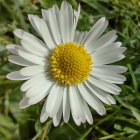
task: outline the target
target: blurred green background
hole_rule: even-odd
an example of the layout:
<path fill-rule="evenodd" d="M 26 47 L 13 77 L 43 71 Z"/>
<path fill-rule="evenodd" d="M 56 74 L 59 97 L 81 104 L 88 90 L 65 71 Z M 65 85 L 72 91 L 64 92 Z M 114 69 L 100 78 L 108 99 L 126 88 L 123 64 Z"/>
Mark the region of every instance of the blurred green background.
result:
<path fill-rule="evenodd" d="M 116 97 L 117 103 L 116 105 L 109 106 L 105 106 L 107 110 L 107 114 L 103 116 L 99 116 L 97 113 L 92 110 L 94 121 L 94 125 L 83 124 L 79 127 L 76 126 L 72 119 L 70 120 L 68 124 L 64 124 L 63 122 L 56 128 L 52 125 L 52 121 L 50 120 L 43 124 L 39 122 L 40 111 L 44 101 L 41 102 L 24 110 L 20 110 L 18 104 L 22 97 L 23 96 L 19 88 L 22 82 L 12 81 L 7 80 L 5 77 L 6 74 L 14 70 L 17 70 L 19 67 L 7 61 L 7 57 L 9 53 L 6 49 L 5 45 L 12 43 L 19 43 L 19 41 L 13 34 L 13 30 L 17 28 L 21 28 L 32 33 L 32 34 L 37 35 L 36 33 L 30 25 L 27 16 L 28 13 L 36 14 L 41 16 L 41 8 L 48 8 L 57 3 L 59 7 L 62 1 L 63 0 L 0 0 L 0 140 L 140 140 L 140 91 L 139 93 L 140 85 L 140 0 L 68 0 L 76 10 L 79 2 L 82 8 L 80 19 L 78 23 L 78 29 L 83 31 L 84 30 L 88 30 L 93 24 L 96 21 L 101 17 L 104 16 L 109 20 L 109 26 L 107 30 L 115 29 L 119 36 L 119 40 L 122 41 L 124 46 L 127 47 L 127 51 L 125 52 L 126 58 L 117 64 L 123 65 L 128 67 L 128 71 L 124 74 L 127 78 L 126 84 L 121 85 L 122 91 L 120 95 Z"/>

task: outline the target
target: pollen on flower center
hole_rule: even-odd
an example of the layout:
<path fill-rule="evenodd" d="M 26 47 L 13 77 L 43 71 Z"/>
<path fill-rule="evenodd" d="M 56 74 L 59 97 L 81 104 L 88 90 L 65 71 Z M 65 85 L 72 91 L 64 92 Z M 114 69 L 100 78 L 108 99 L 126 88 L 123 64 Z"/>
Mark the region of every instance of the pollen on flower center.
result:
<path fill-rule="evenodd" d="M 70 42 L 69 43 L 61 44 L 56 47 L 50 56 L 50 70 L 54 79 L 55 79 L 62 84 L 69 85 L 74 85 L 84 81 L 85 80 L 86 80 L 90 73 L 92 65 L 92 59 L 90 55 L 87 51 L 84 46 L 76 44 L 77 43 Z"/>

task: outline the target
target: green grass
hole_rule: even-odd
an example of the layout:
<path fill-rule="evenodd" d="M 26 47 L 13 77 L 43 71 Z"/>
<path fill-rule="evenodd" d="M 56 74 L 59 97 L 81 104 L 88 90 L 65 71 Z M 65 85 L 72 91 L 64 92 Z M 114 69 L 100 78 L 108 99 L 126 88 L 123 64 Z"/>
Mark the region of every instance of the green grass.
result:
<path fill-rule="evenodd" d="M 120 95 L 116 97 L 117 103 L 116 105 L 108 106 L 106 104 L 107 114 L 103 116 L 99 116 L 97 113 L 92 110 L 94 121 L 94 125 L 82 124 L 79 128 L 75 125 L 72 118 L 68 124 L 61 123 L 56 129 L 52 124 L 52 120 L 48 120 L 46 123 L 42 124 L 39 121 L 40 111 L 44 101 L 40 102 L 39 104 L 35 105 L 23 110 L 19 110 L 18 104 L 21 99 L 23 95 L 19 89 L 22 82 L 12 81 L 7 80 L 4 76 L 8 73 L 19 68 L 19 67 L 7 61 L 7 57 L 9 54 L 5 47 L 6 44 L 13 43 L 17 43 L 20 41 L 13 35 L 12 31 L 16 28 L 21 28 L 34 34 L 37 35 L 31 27 L 28 20 L 27 15 L 29 13 L 40 15 L 41 8 L 48 8 L 55 4 L 61 5 L 62 0 L 0 0 L 0 140 L 140 140 L 140 93 L 140 86 L 140 0 L 69 0 L 69 1 L 75 9 L 80 2 L 81 4 L 82 10 L 80 19 L 78 25 L 78 30 L 88 30 L 93 24 L 97 20 L 104 15 L 109 21 L 109 25 L 108 30 L 115 29 L 119 36 L 119 40 L 122 41 L 124 46 L 127 47 L 127 51 L 125 52 L 126 58 L 117 64 L 123 65 L 128 67 L 128 71 L 124 74 L 127 78 L 126 84 L 121 85 L 122 91 Z"/>

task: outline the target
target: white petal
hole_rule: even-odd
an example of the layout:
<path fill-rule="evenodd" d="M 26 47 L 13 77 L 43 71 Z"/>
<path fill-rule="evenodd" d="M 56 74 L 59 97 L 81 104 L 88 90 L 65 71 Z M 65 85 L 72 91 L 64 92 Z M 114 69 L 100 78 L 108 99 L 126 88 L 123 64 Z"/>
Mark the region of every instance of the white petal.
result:
<path fill-rule="evenodd" d="M 95 57 L 97 57 L 102 58 L 100 57 L 104 58 L 111 57 L 115 57 L 123 53 L 126 49 L 125 47 L 113 47 L 109 49 L 103 49 L 103 51 L 98 51 L 98 50 L 93 53 L 92 55 Z"/>
<path fill-rule="evenodd" d="M 24 46 L 22 46 L 15 44 L 10 44 L 5 47 L 11 52 L 16 55 L 18 55 L 18 50 L 21 50 L 27 52 L 23 47 Z"/>
<path fill-rule="evenodd" d="M 46 100 L 41 111 L 40 118 L 40 122 L 43 123 L 47 120 L 49 116 L 46 111 L 46 107 L 47 99 Z"/>
<path fill-rule="evenodd" d="M 28 101 L 30 105 L 31 104 L 35 104 L 39 102 L 45 97 L 49 94 L 50 90 L 52 87 L 53 83 L 48 80 L 43 80 L 45 81 L 41 81 L 40 84 L 39 83 L 40 87 L 36 87 L 39 86 L 37 85 L 35 85 L 37 86 L 31 89 L 34 89 L 32 91 L 34 92 L 34 96 L 32 93 L 30 89 L 29 88 L 30 92 L 29 94 L 28 92 L 28 96 L 32 97 L 28 99 L 30 100 Z"/>
<path fill-rule="evenodd" d="M 112 94 L 116 95 L 120 94 L 118 93 L 121 92 L 121 88 L 120 88 L 114 84 L 107 82 L 108 81 L 99 80 L 90 76 L 89 76 L 87 80 L 92 84 L 96 86 L 97 87 L 98 87 L 103 90 Z"/>
<path fill-rule="evenodd" d="M 36 15 L 32 15 L 32 20 L 34 21 L 36 28 L 34 28 L 38 33 L 38 34 L 42 36 L 42 34 L 40 28 L 40 22 L 39 22 L 41 18 Z"/>
<path fill-rule="evenodd" d="M 9 73 L 6 77 L 11 80 L 26 80 L 30 78 L 30 77 L 25 76 L 21 75 L 19 71 L 16 71 Z"/>
<path fill-rule="evenodd" d="M 19 104 L 20 109 L 23 109 L 29 106 L 31 105 L 28 103 L 28 98 L 27 97 L 23 97 Z"/>
<path fill-rule="evenodd" d="M 85 37 L 87 34 L 87 32 L 80 32 L 76 31 L 75 36 L 75 42 L 78 44 L 83 44 L 83 41 Z"/>
<path fill-rule="evenodd" d="M 68 22 L 67 25 L 68 23 L 67 28 L 67 33 L 68 31 L 67 36 L 67 41 L 73 41 L 72 31 L 74 24 L 73 26 L 74 22 L 73 20 L 74 16 L 74 15 L 72 7 L 68 2 L 67 4 L 67 18 Z"/>
<path fill-rule="evenodd" d="M 110 100 L 115 101 L 111 99 L 114 98 L 109 94 L 108 93 L 101 90 L 93 85 L 92 85 L 89 83 L 85 82 L 85 84 L 93 94 L 99 98 L 100 100 L 106 104 L 110 105 L 116 103 L 114 102 L 110 102 Z"/>
<path fill-rule="evenodd" d="M 101 18 L 100 18 L 90 30 L 87 35 L 85 39 L 84 40 L 84 44 L 85 46 L 89 46 L 91 43 L 96 42 L 94 41 L 98 39 L 98 38 L 104 31 L 107 26 L 108 22 L 106 21 L 104 17 L 103 17 Z"/>
<path fill-rule="evenodd" d="M 122 46 L 122 43 L 120 42 L 116 42 L 109 44 L 105 46 L 97 48 L 95 52 L 92 53 L 100 54 L 106 52 L 107 52 L 112 48 L 118 48 Z"/>
<path fill-rule="evenodd" d="M 57 5 L 55 5 L 51 8 L 50 8 L 47 10 L 42 9 L 42 13 L 43 19 L 46 23 L 49 31 L 51 35 L 51 36 L 53 39 L 55 43 L 56 44 L 60 44 L 61 40 L 59 25 L 59 9 Z"/>
<path fill-rule="evenodd" d="M 107 98 L 110 102 L 112 104 L 116 104 L 116 102 L 114 98 L 109 94 L 108 94 Z M 106 94 L 107 94 L 107 93 L 106 92 Z"/>
<path fill-rule="evenodd" d="M 56 15 L 57 16 L 55 13 L 55 7 L 51 8 L 53 9 L 48 10 L 48 25 L 49 23 L 50 30 L 53 36 L 54 40 L 56 44 L 60 44 L 61 42 L 60 32 L 58 23 L 57 19 Z"/>
<path fill-rule="evenodd" d="M 71 109 L 72 113 L 76 118 L 81 118 L 79 119 L 83 122 L 85 122 L 85 118 L 86 120 L 84 113 L 83 106 L 81 100 L 81 98 L 76 88 L 71 86 L 69 88 L 69 96 Z"/>
<path fill-rule="evenodd" d="M 75 21 L 74 19 L 75 23 L 75 26 L 77 26 L 78 21 L 80 14 L 81 7 L 79 3 L 78 8 L 78 9 L 76 13 L 75 14 Z"/>
<path fill-rule="evenodd" d="M 94 70 L 97 69 L 95 70 L 104 69 L 102 70 L 107 71 L 113 73 L 123 73 L 127 71 L 127 67 L 115 65 L 102 65 L 100 66 L 94 66 Z"/>
<path fill-rule="evenodd" d="M 14 33 L 18 32 L 22 32 L 22 36 L 21 34 L 19 38 L 25 40 L 26 41 L 31 45 L 37 50 L 42 53 L 45 53 L 45 55 L 48 51 L 48 49 L 45 43 L 44 43 L 39 39 L 33 35 L 29 33 L 24 31 L 25 30 L 17 29 L 16 29 Z"/>
<path fill-rule="evenodd" d="M 58 111 L 62 101 L 63 93 L 63 87 L 62 87 L 59 85 L 54 85 L 52 88 L 48 97 L 48 101 L 46 105 L 46 109 L 48 114 L 49 114 L 50 117 L 53 117 Z"/>
<path fill-rule="evenodd" d="M 78 11 L 76 12 L 75 13 L 74 21 L 74 25 L 72 29 L 72 40 L 74 40 L 75 33 L 78 21 L 80 15 L 80 11 L 81 7 L 79 3 L 78 7 Z"/>
<path fill-rule="evenodd" d="M 79 117 L 78 119 L 73 113 L 72 111 L 72 115 L 74 122 L 75 120 L 76 125 L 79 126 L 81 125 L 81 121 Z"/>
<path fill-rule="evenodd" d="M 67 123 L 69 119 L 70 115 L 70 109 L 69 96 L 68 90 L 65 86 L 64 88 L 63 99 L 63 118 L 65 123 Z"/>
<path fill-rule="evenodd" d="M 106 56 L 108 55 L 104 56 L 100 55 L 100 57 L 99 57 L 95 55 L 94 56 L 92 55 L 93 60 L 94 62 L 94 66 L 98 66 L 112 63 L 116 62 L 125 58 L 126 57 L 122 54 L 115 56 L 113 54 L 113 57 L 110 53 L 110 55 Z"/>
<path fill-rule="evenodd" d="M 20 89 L 22 90 L 20 91 L 24 91 L 24 92 L 34 85 L 34 84 L 39 83 L 43 78 L 44 80 L 45 74 L 43 73 L 40 74 L 30 79 L 24 83 L 23 84 Z"/>
<path fill-rule="evenodd" d="M 32 23 L 32 25 L 39 35 L 42 36 L 42 34 L 40 28 L 40 20 L 41 18 L 36 15 L 31 14 L 29 17 L 30 19 L 29 18 L 30 22 L 32 20 L 33 25 Z"/>
<path fill-rule="evenodd" d="M 70 105 L 72 116 L 76 118 L 81 118 L 78 116 L 77 107 L 76 109 L 77 105 L 77 102 L 75 102 L 75 99 L 73 95 L 75 91 L 75 88 L 74 90 L 72 86 L 69 86 L 69 94 L 68 92 L 69 96 L 69 99 Z M 76 94 L 77 94 L 77 93 L 76 92 Z"/>
<path fill-rule="evenodd" d="M 84 101 L 86 100 L 83 100 L 83 104 L 85 116 L 89 124 L 93 124 L 93 120 L 92 115 L 86 102 Z"/>
<path fill-rule="evenodd" d="M 75 34 L 76 28 L 80 14 L 81 7 L 79 3 L 78 8 L 78 9 L 75 15 L 74 20 L 74 27 L 72 29 L 72 36 L 74 40 L 74 36 Z"/>
<path fill-rule="evenodd" d="M 109 71 L 105 71 L 104 69 L 96 69 L 96 68 L 91 72 L 91 76 L 98 78 L 102 80 L 102 79 L 109 82 L 114 83 L 121 84 L 127 79 L 125 77 L 119 74 L 113 73 Z"/>
<path fill-rule="evenodd" d="M 31 105 L 38 103 L 39 102 L 48 95 L 51 87 L 48 87 L 48 84 L 46 87 L 47 81 L 46 83 L 42 83 L 42 86 L 39 87 L 43 89 L 37 90 L 36 93 L 37 93 L 38 90 L 38 95 L 36 94 L 36 96 L 29 98 L 29 104 L 33 104 Z"/>
<path fill-rule="evenodd" d="M 30 14 L 29 13 L 28 18 L 29 20 L 34 29 L 39 33 L 37 34 L 41 34 L 39 28 L 40 30 L 39 25 L 40 27 L 38 20 L 41 19 L 37 16 Z"/>
<path fill-rule="evenodd" d="M 8 60 L 13 63 L 18 65 L 25 66 L 32 66 L 36 64 L 32 64 L 34 63 L 28 61 L 21 57 L 20 56 L 10 55 L 9 57 L 8 55 Z"/>
<path fill-rule="evenodd" d="M 10 44 L 5 47 L 11 52 L 16 55 L 18 55 L 17 47 L 21 47 L 18 45 L 14 44 Z"/>
<path fill-rule="evenodd" d="M 19 29 L 16 29 L 14 32 L 14 33 L 18 38 L 22 38 L 22 37 L 24 33 L 24 31 Z"/>
<path fill-rule="evenodd" d="M 54 40 L 52 36 L 51 37 L 51 33 L 50 33 L 48 28 L 49 28 L 43 19 L 39 19 L 41 20 L 37 22 L 41 23 L 40 24 L 40 29 L 42 37 L 47 45 L 49 47 L 47 48 L 53 49 L 56 45 Z"/>
<path fill-rule="evenodd" d="M 67 42 L 67 33 L 68 35 L 67 28 L 68 21 L 67 16 L 67 2 L 63 1 L 65 2 L 62 2 L 62 3 L 59 16 L 59 22 L 60 28 L 61 36 L 63 43 Z"/>
<path fill-rule="evenodd" d="M 93 51 L 97 49 L 96 48 L 95 43 L 98 38 L 99 36 L 100 38 L 100 36 L 105 30 L 108 24 L 108 21 L 106 19 L 104 24 L 96 36 L 92 41 L 91 39 L 91 42 L 86 46 L 88 51 L 91 53 L 91 52 L 95 52 Z M 93 40 L 94 40 L 94 41 L 93 42 Z"/>
<path fill-rule="evenodd" d="M 20 50 L 18 52 L 21 57 L 33 63 L 41 65 L 45 65 L 45 59 L 41 57 L 31 54 L 24 52 Z"/>
<path fill-rule="evenodd" d="M 36 66 L 31 66 L 25 67 L 20 70 L 20 73 L 25 76 L 31 76 L 36 75 L 45 71 L 45 68 L 44 67 L 39 65 L 34 65 Z"/>
<path fill-rule="evenodd" d="M 48 33 L 51 33 L 46 35 L 48 36 L 48 37 L 53 39 L 53 43 L 54 44 L 58 45 L 57 44 L 57 40 L 59 43 L 59 41 L 61 41 L 60 31 L 59 26 L 59 10 L 57 6 L 56 5 L 52 7 L 54 8 L 49 8 L 48 10 L 42 9 L 42 13 L 43 19 L 45 22 L 47 26 Z M 53 46 L 52 43 L 48 42 L 49 43 L 48 45 L 50 49 L 54 48 L 54 45 Z M 56 28 L 58 29 L 56 29 L 57 31 L 57 35 L 56 34 L 55 29 Z M 54 22 L 56 23 L 54 23 L 53 20 L 58 20 Z M 58 37 L 56 40 L 56 35 L 57 37 L 58 35 Z M 55 27 L 54 26 L 55 24 Z"/>
<path fill-rule="evenodd" d="M 78 87 L 79 92 L 88 104 L 94 109 L 101 115 L 103 115 L 107 112 L 106 111 L 104 107 L 97 97 L 95 96 L 93 97 L 90 93 L 88 89 L 82 84 L 80 84 L 76 87 Z"/>
<path fill-rule="evenodd" d="M 59 125 L 61 119 L 62 113 L 63 112 L 62 109 L 62 102 L 58 112 L 57 113 L 53 118 L 53 123 L 55 127 Z"/>
<path fill-rule="evenodd" d="M 49 8 L 48 10 L 42 9 L 41 10 L 43 19 L 48 25 L 49 19 L 49 12 L 47 12 L 51 9 Z"/>
<path fill-rule="evenodd" d="M 103 55 L 107 53 L 109 54 L 112 53 L 117 54 L 122 53 L 127 49 L 124 47 L 120 47 L 119 44 L 120 46 L 120 42 L 118 45 L 118 42 L 117 42 L 110 44 L 104 47 L 102 47 L 98 49 L 94 52 L 93 53 L 93 54 L 98 55 L 102 55 L 103 53 Z"/>
<path fill-rule="evenodd" d="M 34 54 L 41 57 L 45 57 L 50 53 L 48 51 L 44 52 L 40 51 L 39 45 L 37 49 L 34 45 L 35 44 L 33 44 L 30 42 L 23 39 L 22 41 L 21 39 L 21 43 L 24 48 L 30 53 Z"/>
<path fill-rule="evenodd" d="M 64 42 L 68 42 L 73 41 L 73 34 L 75 29 L 74 20 L 73 10 L 71 5 L 65 1 L 63 2 L 62 3 L 59 15 L 59 22 L 61 34 L 62 41 Z"/>
<path fill-rule="evenodd" d="M 40 94 L 46 94 L 47 95 L 50 90 L 50 88 L 51 88 L 53 84 L 50 80 L 45 78 L 45 76 L 43 79 L 43 76 L 38 84 L 38 82 L 34 84 L 31 88 L 27 90 L 26 94 L 26 98 L 27 97 L 32 99 L 33 97 L 33 101 L 35 97 L 36 98 L 37 97 L 38 99 L 38 97 L 41 98 L 40 96 L 44 96 Z"/>
<path fill-rule="evenodd" d="M 41 35 L 38 27 L 39 27 L 39 24 L 35 18 L 34 20 L 34 15 L 30 14 L 28 14 L 28 18 L 30 22 L 33 27 L 37 32 L 40 36 Z"/>
<path fill-rule="evenodd" d="M 114 31 L 111 31 L 107 33 L 102 36 L 96 41 L 93 43 L 93 48 L 92 46 L 93 50 L 93 51 L 97 49 L 97 48 L 104 47 L 108 45 L 113 43 L 117 38 L 116 31 L 112 30 Z"/>

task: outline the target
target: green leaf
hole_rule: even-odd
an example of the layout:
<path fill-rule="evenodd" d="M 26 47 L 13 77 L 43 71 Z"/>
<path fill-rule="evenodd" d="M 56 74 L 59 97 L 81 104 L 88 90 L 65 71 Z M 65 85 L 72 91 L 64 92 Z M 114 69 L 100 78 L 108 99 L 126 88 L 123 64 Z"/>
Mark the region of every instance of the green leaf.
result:
<path fill-rule="evenodd" d="M 134 116 L 139 122 L 140 124 L 140 111 L 139 113 L 136 109 L 132 108 L 131 109 L 131 110 Z"/>
<path fill-rule="evenodd" d="M 108 15 L 109 16 L 110 15 L 110 11 L 106 8 L 108 7 L 103 6 L 101 3 L 96 0 L 80 0 L 85 3 L 92 8 L 96 10 L 101 14 L 104 15 Z"/>
<path fill-rule="evenodd" d="M 129 127 L 125 127 L 124 129 L 124 133 L 125 132 L 128 134 L 132 134 L 137 133 L 137 130 L 134 129 Z"/>
<path fill-rule="evenodd" d="M 4 140 L 10 140 L 15 139 L 19 140 L 19 133 L 18 129 L 19 125 L 13 122 L 11 118 L 5 115 L 2 115 L 1 113 L 0 118 L 0 136 L 2 136 Z"/>
<path fill-rule="evenodd" d="M 121 125 L 117 124 L 115 124 L 114 127 L 116 130 L 122 131 L 123 129 Z"/>
<path fill-rule="evenodd" d="M 130 140 L 140 140 L 140 130 L 138 133 L 133 136 Z"/>
<path fill-rule="evenodd" d="M 63 140 L 67 140 L 65 139 L 70 140 L 74 140 L 78 139 L 78 137 L 77 132 L 76 134 L 74 130 L 73 132 L 73 128 L 72 130 L 70 126 L 69 128 L 69 126 L 64 124 L 63 126 L 58 127 L 54 128 L 52 132 L 50 134 L 51 140 L 58 140 L 56 139 L 60 140 L 58 139 Z"/>
<path fill-rule="evenodd" d="M 31 139 L 33 140 L 37 140 L 41 138 L 41 133 L 42 135 L 43 128 L 39 120 L 38 119 L 35 123 L 35 125 L 36 135 Z"/>

